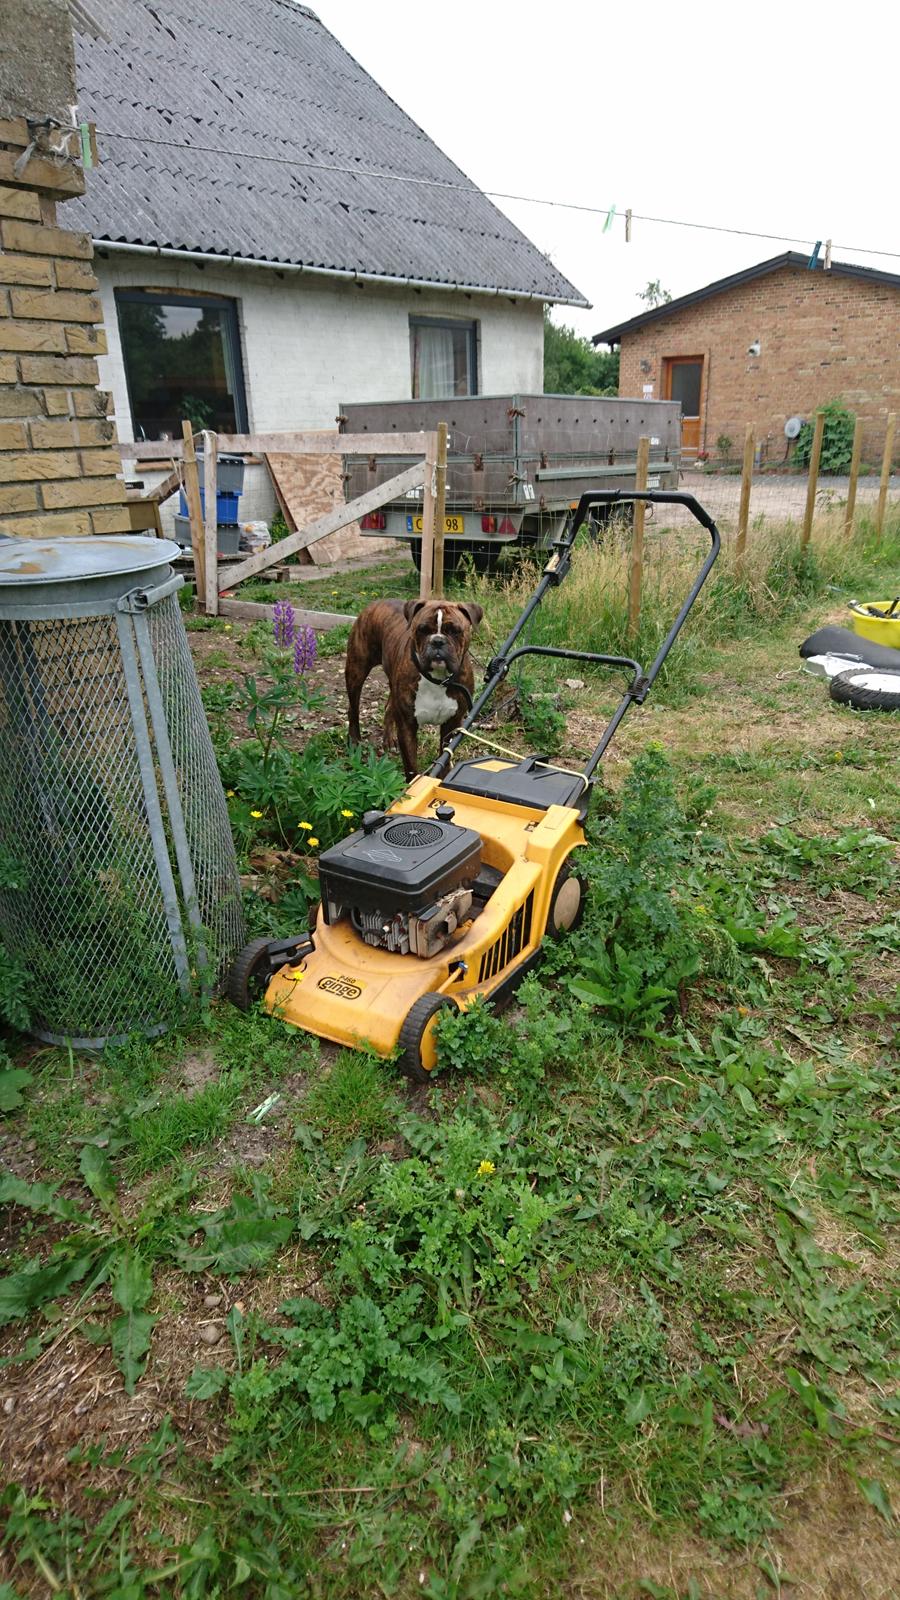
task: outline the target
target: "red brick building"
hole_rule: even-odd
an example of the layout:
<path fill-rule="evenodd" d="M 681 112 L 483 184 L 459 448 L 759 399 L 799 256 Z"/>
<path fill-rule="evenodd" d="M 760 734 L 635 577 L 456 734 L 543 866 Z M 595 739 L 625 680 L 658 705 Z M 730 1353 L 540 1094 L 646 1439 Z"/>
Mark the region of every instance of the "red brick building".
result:
<path fill-rule="evenodd" d="M 789 251 L 595 334 L 593 343 L 620 345 L 620 396 L 680 399 L 683 407 L 683 446 L 686 453 L 728 454 L 723 441 L 732 441 L 731 455 L 739 455 L 747 422 L 753 422 L 762 459 L 773 464 L 787 458 L 790 446 L 783 429 L 788 418 L 809 418 L 818 406 L 838 396 L 864 420 L 863 459 L 876 463 L 883 450 L 887 414 L 900 409 L 900 275 L 834 261 L 827 272 L 821 264 L 810 270 L 807 257 Z"/>

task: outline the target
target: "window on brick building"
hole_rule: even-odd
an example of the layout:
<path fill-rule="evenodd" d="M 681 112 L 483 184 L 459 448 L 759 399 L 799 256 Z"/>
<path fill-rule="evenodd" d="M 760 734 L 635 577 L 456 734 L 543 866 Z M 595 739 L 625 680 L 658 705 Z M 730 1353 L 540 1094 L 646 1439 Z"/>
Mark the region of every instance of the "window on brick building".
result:
<path fill-rule="evenodd" d="M 138 290 L 117 290 L 115 298 L 135 439 L 181 438 L 183 420 L 189 420 L 196 431 L 204 427 L 228 433 L 247 431 L 247 412 L 235 301 L 212 296 L 164 295 Z"/>
<path fill-rule="evenodd" d="M 437 399 L 476 394 L 478 390 L 477 375 L 477 330 L 475 322 L 410 317 L 411 386 L 413 399 Z"/>

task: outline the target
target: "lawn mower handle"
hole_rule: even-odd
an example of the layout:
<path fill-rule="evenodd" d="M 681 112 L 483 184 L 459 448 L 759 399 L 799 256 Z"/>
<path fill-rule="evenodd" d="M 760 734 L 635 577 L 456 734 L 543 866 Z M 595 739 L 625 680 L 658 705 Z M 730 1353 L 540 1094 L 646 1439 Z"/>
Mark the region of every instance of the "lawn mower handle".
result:
<path fill-rule="evenodd" d="M 719 554 L 721 542 L 716 522 L 690 493 L 662 490 L 605 489 L 585 492 L 570 514 L 534 591 L 497 655 L 486 666 L 484 687 L 458 729 L 453 733 L 429 772 L 439 778 L 447 772 L 452 754 L 508 672 L 512 661 L 525 654 L 542 654 L 632 669 L 632 680 L 584 770 L 584 776 L 590 779 L 631 704 L 642 704 L 658 674 Z M 711 548 L 656 657 L 646 674 L 638 662 L 630 658 L 538 646 L 512 647 L 549 588 L 558 586 L 569 570 L 572 547 L 591 507 L 638 501 L 685 506 L 710 535 Z"/>

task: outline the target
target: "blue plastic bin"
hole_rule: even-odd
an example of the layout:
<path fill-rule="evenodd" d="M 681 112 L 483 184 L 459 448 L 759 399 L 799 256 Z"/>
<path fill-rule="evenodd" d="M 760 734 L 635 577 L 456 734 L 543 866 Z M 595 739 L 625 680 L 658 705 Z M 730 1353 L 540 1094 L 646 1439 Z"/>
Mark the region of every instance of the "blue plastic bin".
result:
<path fill-rule="evenodd" d="M 216 496 L 217 506 L 217 523 L 236 523 L 238 519 L 238 511 L 239 493 L 227 491 L 218 491 Z M 179 510 L 181 515 L 185 516 L 189 515 L 186 495 L 182 489 L 179 496 Z M 205 516 L 205 492 L 202 487 L 200 491 L 201 506 Z"/>

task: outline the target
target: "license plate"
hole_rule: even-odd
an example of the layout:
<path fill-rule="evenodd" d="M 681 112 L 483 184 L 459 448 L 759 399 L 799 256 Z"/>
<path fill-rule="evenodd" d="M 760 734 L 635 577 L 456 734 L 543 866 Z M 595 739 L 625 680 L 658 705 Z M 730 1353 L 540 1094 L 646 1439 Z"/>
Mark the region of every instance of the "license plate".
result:
<path fill-rule="evenodd" d="M 462 535 L 464 531 L 464 517 L 460 515 L 444 517 L 444 535 Z M 407 531 L 421 534 L 423 530 L 423 519 L 422 515 L 416 516 L 407 514 L 406 521 Z"/>

